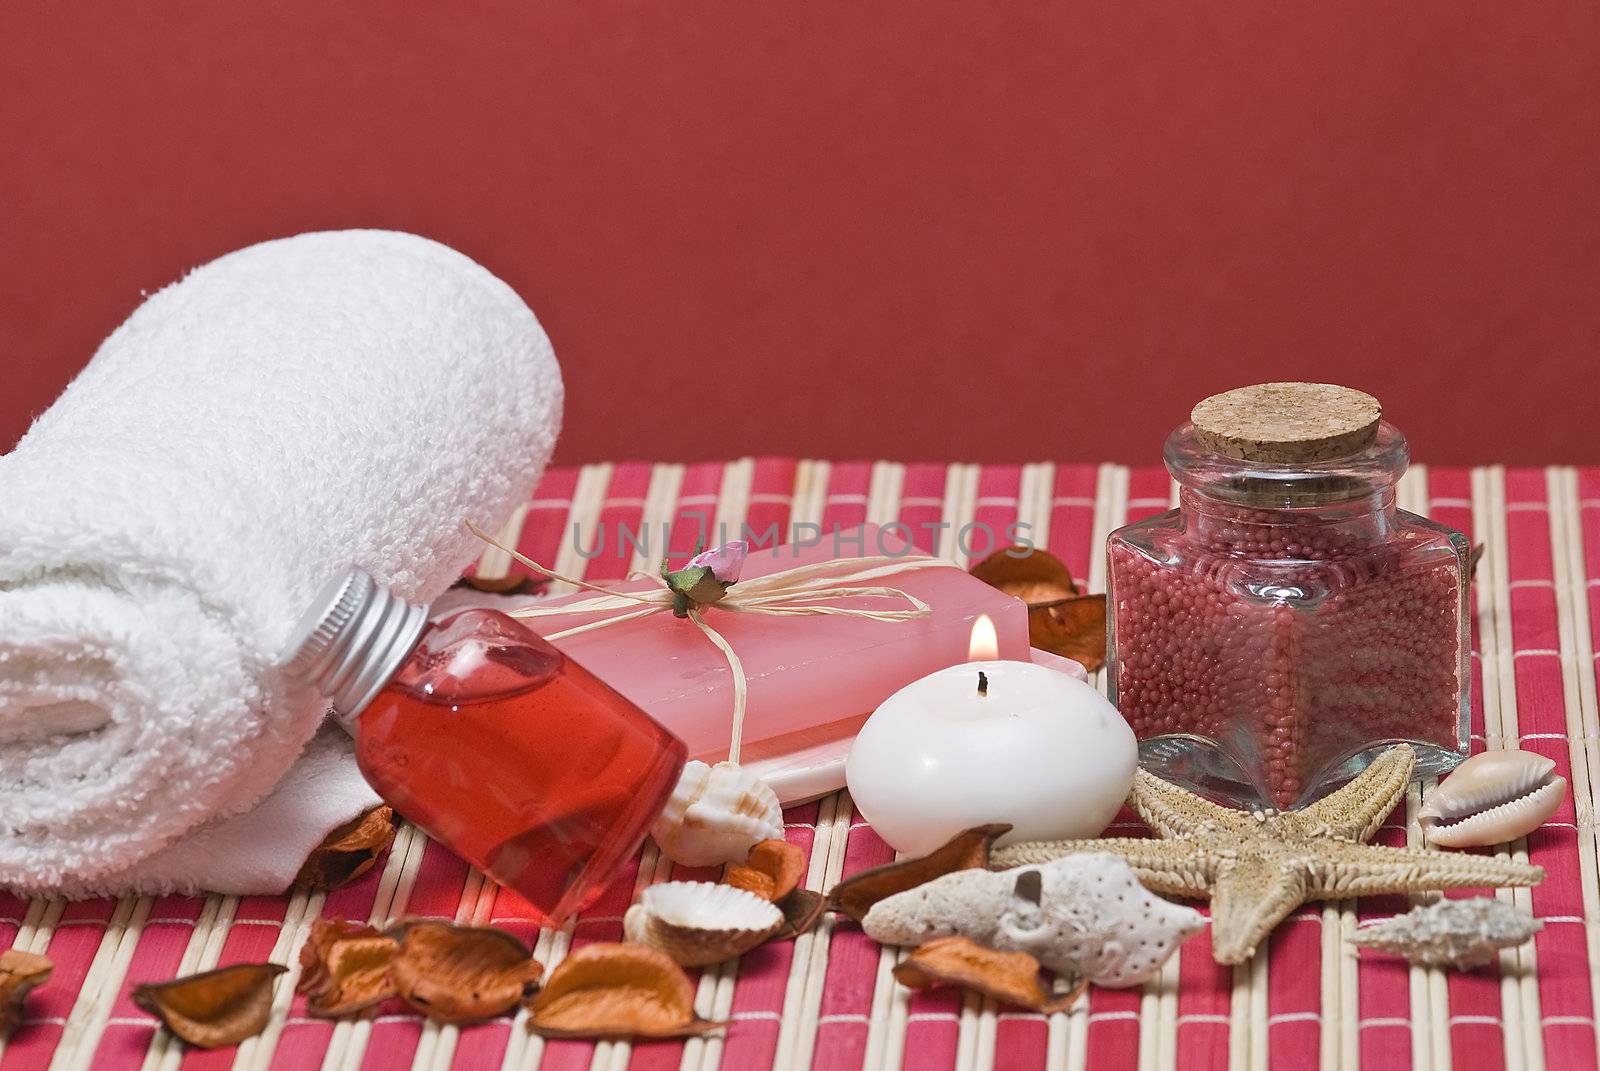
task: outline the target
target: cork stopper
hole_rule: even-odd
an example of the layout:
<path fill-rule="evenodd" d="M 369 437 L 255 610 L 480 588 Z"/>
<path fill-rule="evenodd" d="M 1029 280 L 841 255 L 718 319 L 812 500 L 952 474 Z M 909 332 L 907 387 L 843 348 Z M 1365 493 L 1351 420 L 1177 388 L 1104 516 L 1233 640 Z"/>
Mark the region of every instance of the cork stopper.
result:
<path fill-rule="evenodd" d="M 1363 392 L 1331 384 L 1289 382 L 1252 385 L 1211 396 L 1194 407 L 1190 416 L 1196 438 L 1209 450 L 1235 459 L 1273 464 L 1300 464 L 1346 457 L 1368 447 L 1375 441 L 1382 413 L 1378 400 Z"/>

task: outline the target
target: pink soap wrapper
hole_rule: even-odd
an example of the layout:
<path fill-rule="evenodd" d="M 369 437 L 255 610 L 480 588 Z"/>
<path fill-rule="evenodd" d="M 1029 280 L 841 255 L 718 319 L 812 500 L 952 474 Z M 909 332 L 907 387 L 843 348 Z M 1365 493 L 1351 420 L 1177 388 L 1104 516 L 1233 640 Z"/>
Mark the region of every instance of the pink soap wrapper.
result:
<path fill-rule="evenodd" d="M 938 669 L 968 661 L 973 622 L 982 614 L 994 621 L 1001 659 L 1030 660 L 1026 605 L 949 564 L 930 564 L 897 535 L 870 525 L 810 544 L 789 544 L 750 553 L 740 578 L 744 581 L 799 567 L 837 560 L 841 577 L 857 567 L 857 556 L 904 556 L 906 568 L 871 581 L 871 585 L 893 588 L 924 601 L 931 611 L 925 617 L 888 621 L 841 616 L 772 616 L 705 607 L 703 618 L 725 638 L 743 664 L 748 692 L 740 763 L 768 781 L 787 804 L 843 786 L 842 758 L 858 728 L 879 704 L 904 685 Z M 613 687 L 684 741 L 691 756 L 712 763 L 727 757 L 734 705 L 732 673 L 727 658 L 695 623 L 666 611 L 552 640 L 568 655 Z M 561 614 L 524 619 L 526 625 L 547 636 L 619 615 L 620 611 Z M 878 597 L 839 597 L 815 600 L 816 605 L 869 610 L 906 609 L 907 600 Z M 662 588 L 657 580 L 634 580 L 602 585 L 610 592 L 645 592 Z M 595 597 L 591 591 L 539 603 L 540 613 Z"/>

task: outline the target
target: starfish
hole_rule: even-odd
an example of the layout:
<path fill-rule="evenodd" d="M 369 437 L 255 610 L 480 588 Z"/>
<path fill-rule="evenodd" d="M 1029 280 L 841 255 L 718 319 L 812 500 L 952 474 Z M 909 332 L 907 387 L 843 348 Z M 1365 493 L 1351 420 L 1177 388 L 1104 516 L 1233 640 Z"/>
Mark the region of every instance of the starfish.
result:
<path fill-rule="evenodd" d="M 1401 744 L 1384 753 L 1353 781 L 1308 807 L 1290 811 L 1243 811 L 1216 804 L 1139 769 L 1128 801 L 1158 838 L 1110 838 L 1021 843 L 994 850 L 989 865 L 1001 869 L 1082 852 L 1111 852 L 1125 857 L 1145 886 L 1161 894 L 1211 900 L 1213 958 L 1224 964 L 1244 963 L 1276 925 L 1305 901 L 1474 887 L 1531 886 L 1543 881 L 1543 868 L 1490 856 L 1366 844 L 1404 795 L 1416 759 L 1411 747 Z"/>

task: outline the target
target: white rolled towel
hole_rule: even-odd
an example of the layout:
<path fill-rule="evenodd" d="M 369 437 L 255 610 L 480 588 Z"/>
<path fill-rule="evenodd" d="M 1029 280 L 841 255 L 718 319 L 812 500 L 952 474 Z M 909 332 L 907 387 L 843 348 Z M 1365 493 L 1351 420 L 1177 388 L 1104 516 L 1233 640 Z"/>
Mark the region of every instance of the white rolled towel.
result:
<path fill-rule="evenodd" d="M 464 255 L 420 237 L 381 230 L 314 233 L 262 244 L 223 257 L 152 296 L 105 341 L 91 363 L 0 464 L 0 886 L 27 892 L 94 894 L 232 887 L 224 892 L 282 890 L 319 836 L 350 814 L 348 747 L 325 735 L 307 758 L 305 777 L 274 799 L 271 845 L 261 845 L 264 822 L 235 819 L 241 836 L 225 836 L 229 816 L 244 815 L 281 782 L 323 722 L 326 704 L 276 666 L 287 637 L 320 585 L 355 563 L 406 598 L 426 602 L 444 591 L 480 549 L 462 518 L 495 527 L 528 497 L 557 438 L 562 402 L 560 373 L 544 330 L 509 287 Z"/>

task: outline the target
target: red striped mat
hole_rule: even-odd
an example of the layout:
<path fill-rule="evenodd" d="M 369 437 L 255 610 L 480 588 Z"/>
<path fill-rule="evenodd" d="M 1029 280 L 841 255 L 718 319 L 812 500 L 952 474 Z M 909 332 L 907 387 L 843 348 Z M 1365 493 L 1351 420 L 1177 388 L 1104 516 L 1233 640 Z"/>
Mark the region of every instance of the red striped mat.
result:
<path fill-rule="evenodd" d="M 285 981 L 269 1031 L 234 1051 L 184 1052 L 126 999 L 131 985 L 222 964 L 269 959 L 290 963 L 313 918 L 427 916 L 495 923 L 522 935 L 548 964 L 577 944 L 620 938 L 620 917 L 638 884 L 673 874 L 648 848 L 629 875 L 569 930 L 539 932 L 521 903 L 412 830 L 403 829 L 386 863 L 358 884 L 325 896 L 154 898 L 66 903 L 0 897 L 0 943 L 45 952 L 57 963 L 53 981 L 30 1000 L 28 1020 L 0 1050 L 0 1071 L 27 1068 L 664 1068 L 1123 1068 L 1596 1068 L 1600 941 L 1593 784 L 1600 771 L 1594 635 L 1600 624 L 1600 470 L 1426 470 L 1417 467 L 1402 484 L 1402 504 L 1466 531 L 1489 548 L 1478 575 L 1474 652 L 1474 737 L 1477 747 L 1519 746 L 1550 755 L 1573 783 L 1572 798 L 1554 820 L 1514 849 L 1549 871 L 1541 887 L 1500 894 L 1533 910 L 1546 924 L 1531 946 L 1504 954 L 1498 967 L 1463 975 L 1422 970 L 1356 951 L 1343 941 L 1358 921 L 1407 909 L 1399 897 L 1304 908 L 1279 928 L 1267 951 L 1238 969 L 1215 966 L 1203 932 L 1143 991 L 1095 991 L 1071 1013 L 1045 1018 L 950 994 L 911 995 L 888 976 L 895 959 L 844 922 L 701 975 L 701 1013 L 733 1021 L 725 1038 L 638 1046 L 540 1041 L 510 1018 L 457 1030 L 398 1013 L 338 1024 L 309 1018 Z M 523 553 L 591 579 L 617 579 L 635 565 L 611 552 L 588 558 L 595 527 L 674 522 L 674 550 L 688 550 L 702 524 L 905 523 L 923 549 L 961 559 L 970 551 L 953 534 L 974 520 L 1000 531 L 1017 520 L 1102 591 L 1101 541 L 1112 526 L 1168 507 L 1171 487 L 1163 470 L 1081 465 L 979 466 L 760 460 L 685 465 L 630 463 L 551 471 L 509 533 Z M 820 888 L 892 856 L 841 795 L 790 811 L 787 836 L 810 851 L 809 885 Z M 1398 811 L 1380 837 L 1399 844 L 1416 831 Z M 482 570 L 503 571 L 507 562 L 486 556 Z"/>

